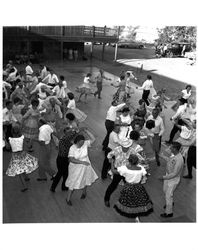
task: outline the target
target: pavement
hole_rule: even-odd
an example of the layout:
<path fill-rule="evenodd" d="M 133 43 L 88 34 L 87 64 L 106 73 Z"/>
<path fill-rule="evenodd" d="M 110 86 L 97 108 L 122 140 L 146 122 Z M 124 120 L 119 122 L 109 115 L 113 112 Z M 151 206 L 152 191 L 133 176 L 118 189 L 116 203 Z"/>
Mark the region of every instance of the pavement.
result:
<path fill-rule="evenodd" d="M 189 84 L 196 86 L 197 78 L 197 65 L 192 65 L 192 67 L 189 63 L 189 59 L 185 58 L 155 58 L 153 59 L 121 59 L 117 60 L 117 62 L 130 66 L 137 68 L 140 68 L 142 64 L 143 65 L 143 69 L 147 71 L 150 71 L 156 74 L 163 76 Z"/>

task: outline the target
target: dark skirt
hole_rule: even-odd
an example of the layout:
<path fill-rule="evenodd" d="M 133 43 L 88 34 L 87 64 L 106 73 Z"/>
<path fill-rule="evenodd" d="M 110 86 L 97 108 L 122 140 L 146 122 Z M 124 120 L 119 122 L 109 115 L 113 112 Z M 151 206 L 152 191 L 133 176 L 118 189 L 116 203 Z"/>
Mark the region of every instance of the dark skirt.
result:
<path fill-rule="evenodd" d="M 130 184 L 126 183 L 120 193 L 120 197 L 118 201 L 114 206 L 115 210 L 120 214 L 125 217 L 134 218 L 138 216 L 145 216 L 153 212 L 153 204 L 148 195 L 143 185 L 141 184 Z"/>

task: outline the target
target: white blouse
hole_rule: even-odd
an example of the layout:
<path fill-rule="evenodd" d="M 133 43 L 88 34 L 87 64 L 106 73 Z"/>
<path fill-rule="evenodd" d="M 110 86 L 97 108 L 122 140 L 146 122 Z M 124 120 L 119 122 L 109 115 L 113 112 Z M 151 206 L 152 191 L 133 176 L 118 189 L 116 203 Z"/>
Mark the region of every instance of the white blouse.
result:
<path fill-rule="evenodd" d="M 67 103 L 67 108 L 72 109 L 76 109 L 76 106 L 74 98 L 73 100 L 69 100 L 68 105 Z"/>
<path fill-rule="evenodd" d="M 117 169 L 121 176 L 124 176 L 127 183 L 136 184 L 141 182 L 142 177 L 146 175 L 146 171 L 143 166 L 138 165 L 138 167 L 142 168 L 139 170 L 131 170 L 129 169 L 124 165 L 117 168 Z"/>
<path fill-rule="evenodd" d="M 9 141 L 11 146 L 12 152 L 18 152 L 23 150 L 23 147 L 24 135 L 20 136 L 22 137 L 16 138 L 9 137 Z"/>
<path fill-rule="evenodd" d="M 189 94 L 186 89 L 185 89 L 181 91 L 183 95 L 183 97 L 182 95 L 183 99 L 188 99 L 191 95 L 191 91 L 190 89 Z"/>

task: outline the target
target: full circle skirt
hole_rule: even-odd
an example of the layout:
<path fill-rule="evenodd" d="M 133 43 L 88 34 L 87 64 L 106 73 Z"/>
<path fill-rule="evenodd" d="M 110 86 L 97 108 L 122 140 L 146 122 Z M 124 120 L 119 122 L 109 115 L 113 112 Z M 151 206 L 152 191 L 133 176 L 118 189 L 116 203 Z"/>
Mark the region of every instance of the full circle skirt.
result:
<path fill-rule="evenodd" d="M 120 193 L 120 197 L 118 201 L 114 206 L 115 210 L 120 214 L 126 217 L 133 218 L 137 217 L 138 216 L 145 216 L 153 212 L 153 205 L 143 185 L 141 184 L 130 184 L 126 183 Z"/>

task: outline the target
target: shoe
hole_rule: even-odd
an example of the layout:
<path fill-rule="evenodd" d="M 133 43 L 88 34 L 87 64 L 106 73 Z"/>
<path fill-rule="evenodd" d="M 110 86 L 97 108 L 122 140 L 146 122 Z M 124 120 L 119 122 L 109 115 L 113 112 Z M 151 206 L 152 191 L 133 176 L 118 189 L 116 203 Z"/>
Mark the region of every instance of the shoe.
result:
<path fill-rule="evenodd" d="M 98 99 L 103 99 L 100 97 L 98 97 Z"/>
<path fill-rule="evenodd" d="M 51 188 L 50 189 L 51 192 L 55 193 L 55 189 Z"/>
<path fill-rule="evenodd" d="M 166 218 L 173 217 L 173 213 L 169 214 L 164 213 L 160 215 L 161 217 Z"/>
<path fill-rule="evenodd" d="M 72 206 L 72 202 L 70 200 L 68 201 L 66 200 L 67 205 Z"/>
<path fill-rule="evenodd" d="M 54 174 L 53 177 L 52 175 L 50 180 L 54 180 L 55 176 Z"/>
<path fill-rule="evenodd" d="M 109 201 L 105 201 L 105 205 L 106 207 L 110 207 L 110 202 Z"/>
<path fill-rule="evenodd" d="M 183 175 L 183 178 L 190 179 L 194 178 L 193 177 L 189 175 L 185 175 L 184 177 Z"/>
<path fill-rule="evenodd" d="M 64 186 L 66 187 L 62 187 L 62 191 L 68 191 L 68 187 Z"/>
<path fill-rule="evenodd" d="M 163 208 L 166 209 L 166 205 L 165 204 Z M 174 207 L 174 203 L 173 201 L 173 205 Z"/>
<path fill-rule="evenodd" d="M 86 198 L 86 194 L 82 194 L 80 199 L 85 199 Z"/>
<path fill-rule="evenodd" d="M 21 189 L 21 192 L 24 192 L 28 190 L 28 188 L 23 188 L 25 189 Z"/>
<path fill-rule="evenodd" d="M 47 178 L 37 178 L 37 181 L 47 181 Z"/>
<path fill-rule="evenodd" d="M 157 160 L 157 166 L 160 166 L 161 165 L 159 160 L 158 162 Z"/>
<path fill-rule="evenodd" d="M 96 93 L 94 93 L 94 97 L 96 97 Z"/>
<path fill-rule="evenodd" d="M 31 178 L 26 177 L 28 178 L 25 178 L 25 180 L 26 182 L 31 180 L 29 179 Z"/>

